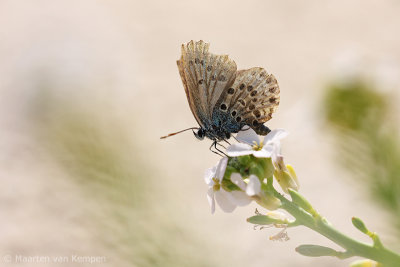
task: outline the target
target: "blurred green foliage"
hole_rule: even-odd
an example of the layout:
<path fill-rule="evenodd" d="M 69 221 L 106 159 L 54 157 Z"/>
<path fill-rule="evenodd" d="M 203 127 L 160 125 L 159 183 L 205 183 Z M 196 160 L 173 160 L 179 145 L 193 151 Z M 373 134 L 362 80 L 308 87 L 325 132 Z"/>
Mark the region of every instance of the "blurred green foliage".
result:
<path fill-rule="evenodd" d="M 148 160 L 144 159 L 134 142 L 139 142 L 138 136 L 134 136 L 124 126 L 122 121 L 106 112 L 104 106 L 91 103 L 86 106 L 82 106 L 76 101 L 70 101 L 52 96 L 48 90 L 44 90 L 37 100 L 33 115 L 37 123 L 36 128 L 42 141 L 55 160 L 59 162 L 73 182 L 77 183 L 82 190 L 83 200 L 89 202 L 91 206 L 87 220 L 84 224 L 91 226 L 86 229 L 100 242 L 99 246 L 105 247 L 114 254 L 118 255 L 124 266 L 212 266 L 211 259 L 198 253 L 199 249 L 203 251 L 205 246 L 171 216 L 167 216 L 168 206 L 162 210 L 155 207 L 164 201 L 158 198 L 158 194 L 164 188 L 159 188 L 154 181 L 150 169 L 147 165 Z M 73 203 L 71 208 L 76 208 Z"/>
<path fill-rule="evenodd" d="M 338 160 L 352 172 L 353 178 L 358 180 L 357 184 L 367 187 L 372 193 L 373 198 L 385 208 L 393 218 L 396 226 L 400 233 L 400 143 L 398 130 L 395 124 L 391 120 L 390 96 L 376 90 L 360 79 L 345 83 L 333 83 L 328 87 L 323 103 L 325 120 L 334 130 L 338 155 Z"/>
<path fill-rule="evenodd" d="M 345 129 L 362 132 L 368 127 L 368 124 L 374 124 L 378 123 L 378 128 L 381 123 L 386 111 L 386 102 L 384 96 L 367 87 L 367 86 L 360 81 L 347 84 L 332 84 L 328 89 L 325 101 L 324 102 L 325 112 L 327 121 L 334 125 Z"/>

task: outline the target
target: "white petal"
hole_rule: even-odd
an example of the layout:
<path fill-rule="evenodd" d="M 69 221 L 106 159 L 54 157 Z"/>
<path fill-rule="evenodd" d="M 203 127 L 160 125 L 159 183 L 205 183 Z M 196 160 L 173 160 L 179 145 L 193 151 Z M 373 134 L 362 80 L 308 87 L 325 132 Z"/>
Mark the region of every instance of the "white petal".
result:
<path fill-rule="evenodd" d="M 238 173 L 232 173 L 230 178 L 233 183 L 238 186 L 241 190 L 245 191 L 246 190 L 246 186 L 247 186 L 245 182 L 243 180 L 242 176 Z"/>
<path fill-rule="evenodd" d="M 211 168 L 209 168 L 205 171 L 204 178 L 206 184 L 210 186 L 214 185 L 214 181 L 212 180 L 215 176 L 217 167 L 215 166 Z"/>
<path fill-rule="evenodd" d="M 275 142 L 273 145 L 273 154 L 277 155 L 276 156 L 280 155 L 281 149 L 281 143 L 279 142 Z"/>
<path fill-rule="evenodd" d="M 236 139 L 237 139 L 241 142 L 248 143 L 246 144 L 254 145 L 254 143 L 255 141 L 258 145 L 260 142 L 259 136 L 256 133 L 252 128 L 248 128 L 250 129 L 242 130 L 236 135 Z"/>
<path fill-rule="evenodd" d="M 272 155 L 272 150 L 273 150 L 271 146 L 264 146 L 266 147 L 262 147 L 264 148 L 258 151 L 253 151 L 253 155 L 258 158 L 270 158 Z"/>
<path fill-rule="evenodd" d="M 286 137 L 289 133 L 286 130 L 282 129 L 274 129 L 264 137 L 264 144 L 273 143 L 273 142 L 277 142 L 282 139 Z"/>
<path fill-rule="evenodd" d="M 220 180 L 218 181 L 222 181 L 222 180 L 224 176 L 228 161 L 228 159 L 229 158 L 226 157 L 222 158 L 219 162 L 217 166 L 216 175 L 216 177 Z"/>
<path fill-rule="evenodd" d="M 280 143 L 278 142 L 268 145 L 271 146 L 272 150 L 271 157 L 273 162 L 277 162 L 279 157 L 283 157 L 282 156 L 280 152 L 281 152 L 280 146 L 281 147 Z"/>
<path fill-rule="evenodd" d="M 261 191 L 261 184 L 257 176 L 253 175 L 250 175 L 249 180 L 249 182 L 246 189 L 246 194 L 250 196 L 258 195 Z"/>
<path fill-rule="evenodd" d="M 215 211 L 215 204 L 214 191 L 212 187 L 210 187 L 207 192 L 207 199 L 210 205 L 211 209 L 211 210 L 212 215 Z"/>
<path fill-rule="evenodd" d="M 252 199 L 244 192 L 240 191 L 232 191 L 231 194 L 233 198 L 236 205 L 239 206 L 245 206 L 251 203 Z"/>
<path fill-rule="evenodd" d="M 249 155 L 253 153 L 252 147 L 250 145 L 242 143 L 237 143 L 228 147 L 226 151 L 227 153 L 230 157 L 234 157 L 246 155 Z"/>
<path fill-rule="evenodd" d="M 229 196 L 229 193 L 222 189 L 214 193 L 216 201 L 220 207 L 223 211 L 229 213 L 233 211 L 236 207 L 236 206 L 233 202 L 233 198 Z"/>

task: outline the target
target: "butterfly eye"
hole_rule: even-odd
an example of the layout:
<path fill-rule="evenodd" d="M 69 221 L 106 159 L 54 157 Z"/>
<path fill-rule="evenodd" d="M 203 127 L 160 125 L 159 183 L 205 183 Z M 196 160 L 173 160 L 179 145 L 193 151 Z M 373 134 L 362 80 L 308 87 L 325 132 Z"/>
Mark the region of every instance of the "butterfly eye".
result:
<path fill-rule="evenodd" d="M 245 86 L 244 84 L 241 84 L 239 88 L 241 90 L 243 90 Z"/>
<path fill-rule="evenodd" d="M 221 104 L 220 109 L 222 110 L 226 110 L 227 108 L 228 107 L 224 104 Z"/>
<path fill-rule="evenodd" d="M 243 119 L 239 116 L 237 117 L 236 118 L 236 122 L 239 122 Z"/>
<path fill-rule="evenodd" d="M 229 88 L 228 90 L 228 94 L 229 94 L 233 95 L 235 91 L 234 88 Z"/>
<path fill-rule="evenodd" d="M 193 132 L 196 138 L 200 140 L 203 140 L 205 135 L 205 133 L 203 129 L 201 128 L 197 131 L 199 132 Z"/>
<path fill-rule="evenodd" d="M 237 113 L 235 110 L 233 111 L 232 111 L 231 115 L 234 117 Z"/>

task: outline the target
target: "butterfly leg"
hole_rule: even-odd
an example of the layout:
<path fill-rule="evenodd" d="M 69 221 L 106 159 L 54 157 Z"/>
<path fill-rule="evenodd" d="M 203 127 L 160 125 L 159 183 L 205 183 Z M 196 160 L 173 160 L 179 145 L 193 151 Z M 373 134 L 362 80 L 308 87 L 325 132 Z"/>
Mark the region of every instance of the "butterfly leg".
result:
<path fill-rule="evenodd" d="M 223 146 L 216 141 L 213 141 L 215 142 L 212 144 L 214 144 L 214 148 L 219 152 L 223 154 L 224 156 L 228 157 L 228 155 L 219 149 L 217 148 L 217 144 L 221 146 Z"/>
<path fill-rule="evenodd" d="M 223 157 L 221 154 L 213 150 L 212 147 L 215 145 L 216 141 L 214 141 L 209 148 L 210 151 L 222 157 Z"/>
<path fill-rule="evenodd" d="M 225 149 L 227 148 L 223 145 L 219 143 L 215 144 L 218 145 L 223 148 Z"/>
<path fill-rule="evenodd" d="M 222 157 L 227 156 L 224 152 L 218 149 L 216 145 L 217 145 L 217 141 L 214 141 L 209 148 L 210 151 Z M 214 147 L 216 151 L 215 152 L 212 148 Z M 221 153 L 224 155 L 219 154 Z"/>
<path fill-rule="evenodd" d="M 222 140 L 225 142 L 229 145 L 231 145 L 230 142 L 226 141 L 228 140 Z M 224 148 L 225 148 L 225 147 L 224 146 Z"/>

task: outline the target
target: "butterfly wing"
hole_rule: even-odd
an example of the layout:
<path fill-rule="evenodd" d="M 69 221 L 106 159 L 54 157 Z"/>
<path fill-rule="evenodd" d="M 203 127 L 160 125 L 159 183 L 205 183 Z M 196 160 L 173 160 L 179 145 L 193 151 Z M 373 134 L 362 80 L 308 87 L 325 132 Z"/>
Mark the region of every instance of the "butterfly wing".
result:
<path fill-rule="evenodd" d="M 230 87 L 234 83 L 237 69 L 235 62 L 225 55 L 215 55 L 208 52 L 209 44 L 202 41 L 196 42 L 191 41 L 186 45 L 182 45 L 182 54 L 180 60 L 177 61 L 179 71 L 185 90 L 189 105 L 194 116 L 201 127 L 208 128 L 212 123 L 212 112 L 214 107 L 226 88 Z"/>
<path fill-rule="evenodd" d="M 221 107 L 226 106 L 229 113 L 233 120 L 244 125 L 248 125 L 252 128 L 259 134 L 266 134 L 264 129 L 268 129 L 262 124 L 264 123 L 272 118 L 272 115 L 278 107 L 280 99 L 279 94 L 280 90 L 277 81 L 273 75 L 270 75 L 262 68 L 255 67 L 247 70 L 239 70 L 237 73 L 235 82 L 221 97 Z"/>

